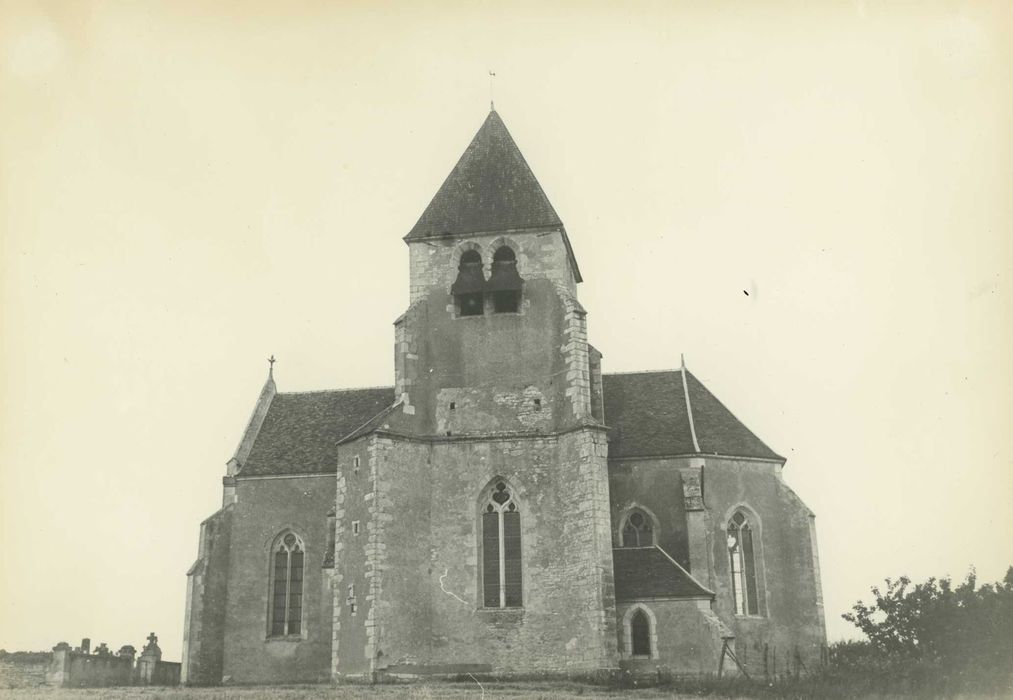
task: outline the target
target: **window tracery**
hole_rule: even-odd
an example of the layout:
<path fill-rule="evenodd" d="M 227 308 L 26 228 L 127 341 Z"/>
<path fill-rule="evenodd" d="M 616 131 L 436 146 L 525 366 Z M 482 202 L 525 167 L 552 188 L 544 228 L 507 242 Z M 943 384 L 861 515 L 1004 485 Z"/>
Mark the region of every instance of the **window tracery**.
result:
<path fill-rule="evenodd" d="M 272 549 L 271 609 L 270 636 L 301 635 L 304 546 L 302 540 L 292 532 L 286 532 L 277 538 Z"/>
<path fill-rule="evenodd" d="M 655 544 L 653 527 L 651 518 L 641 509 L 634 509 L 625 518 L 622 531 L 622 547 L 628 548 L 653 546 Z"/>
<path fill-rule="evenodd" d="M 729 552 L 732 592 L 735 612 L 739 615 L 758 615 L 759 611 L 756 578 L 755 552 L 753 538 L 753 531 L 746 515 L 740 510 L 735 513 L 729 521 L 727 529 L 727 544 Z"/>
<path fill-rule="evenodd" d="M 482 511 L 482 581 L 484 608 L 507 608 L 522 607 L 521 547 L 520 512 L 511 488 L 502 480 L 497 480 L 485 499 Z"/>

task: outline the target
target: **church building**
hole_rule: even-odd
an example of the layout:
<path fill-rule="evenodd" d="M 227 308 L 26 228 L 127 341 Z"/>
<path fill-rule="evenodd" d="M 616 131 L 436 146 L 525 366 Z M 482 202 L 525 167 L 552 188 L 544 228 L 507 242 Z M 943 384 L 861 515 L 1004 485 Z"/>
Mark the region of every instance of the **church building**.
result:
<path fill-rule="evenodd" d="M 443 674 L 593 674 L 616 671 L 710 674 L 729 669 L 754 675 L 815 667 L 826 639 L 814 516 L 783 480 L 784 459 L 760 440 L 687 369 L 611 374 L 603 371 L 603 354 L 588 342 L 585 310 L 576 297 L 582 277 L 567 231 L 496 111 L 492 111 L 405 240 L 409 253 L 409 308 L 394 323 L 393 386 L 294 393 L 279 392 L 270 371 L 244 434 L 225 471 L 222 508 L 201 523 L 197 560 L 188 572 L 182 677 L 189 684 L 316 682 Z"/>

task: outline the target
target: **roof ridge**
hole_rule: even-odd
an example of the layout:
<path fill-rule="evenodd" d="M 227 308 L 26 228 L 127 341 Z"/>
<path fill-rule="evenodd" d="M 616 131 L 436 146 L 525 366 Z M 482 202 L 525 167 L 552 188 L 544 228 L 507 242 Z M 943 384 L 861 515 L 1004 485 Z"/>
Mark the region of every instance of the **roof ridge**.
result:
<path fill-rule="evenodd" d="M 387 389 L 394 390 L 394 385 L 376 385 L 374 386 L 355 387 L 345 388 L 325 389 L 298 391 L 277 392 L 278 395 L 287 396 L 332 393 L 374 390 Z"/>
<path fill-rule="evenodd" d="M 694 421 L 687 379 L 687 371 L 683 357 L 680 373 L 686 407 L 688 422 L 692 440 L 695 451 L 699 453 L 701 451 L 695 426 Z"/>
<path fill-rule="evenodd" d="M 724 409 L 740 426 L 762 445 L 768 449 L 775 457 L 783 462 L 787 462 L 786 458 L 781 455 L 772 448 L 751 429 L 713 392 L 697 377 L 687 369 L 687 374 L 693 378 L 711 397 L 714 401 Z M 688 385 L 686 391 L 688 398 Z"/>
<path fill-rule="evenodd" d="M 680 372 L 680 368 L 673 368 L 671 369 L 643 370 L 620 372 L 604 372 L 602 376 L 613 376 L 627 375 L 648 374 L 675 373 Z"/>

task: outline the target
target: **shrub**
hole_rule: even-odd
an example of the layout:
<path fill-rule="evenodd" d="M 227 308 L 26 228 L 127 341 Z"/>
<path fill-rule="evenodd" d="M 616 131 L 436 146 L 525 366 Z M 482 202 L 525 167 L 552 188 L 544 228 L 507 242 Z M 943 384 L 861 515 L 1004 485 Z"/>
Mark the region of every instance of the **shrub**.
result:
<path fill-rule="evenodd" d="M 868 638 L 870 642 L 837 647 L 832 664 L 839 669 L 879 671 L 912 684 L 935 688 L 941 692 L 977 691 L 990 692 L 1009 690 L 1013 663 L 1013 567 L 1009 567 L 1003 581 L 978 587 L 975 572 L 970 572 L 962 583 L 954 586 L 950 578 L 931 578 L 923 583 L 912 585 L 909 578 L 887 579 L 885 588 L 873 587 L 874 602 L 869 605 L 860 600 L 843 617 L 857 626 Z"/>

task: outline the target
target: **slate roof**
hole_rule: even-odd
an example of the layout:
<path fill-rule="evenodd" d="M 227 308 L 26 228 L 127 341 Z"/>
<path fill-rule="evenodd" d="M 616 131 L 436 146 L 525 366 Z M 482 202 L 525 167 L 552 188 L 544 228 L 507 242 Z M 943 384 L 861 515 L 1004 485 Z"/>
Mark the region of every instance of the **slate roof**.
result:
<path fill-rule="evenodd" d="M 342 438 L 356 430 L 392 404 L 394 399 L 393 387 L 372 388 L 301 393 L 278 393 L 273 398 L 248 458 L 239 471 L 238 476 L 336 472 L 337 445 Z"/>
<path fill-rule="evenodd" d="M 393 386 L 372 388 L 300 393 L 279 393 L 274 395 L 249 455 L 237 476 L 315 473 L 335 473 L 338 444 L 372 431 L 382 424 L 394 402 Z M 690 433 L 681 371 L 665 371 L 603 375 L 605 422 L 609 427 L 609 457 L 652 457 L 697 454 Z M 691 373 L 687 372 L 687 381 L 700 453 L 783 460 L 750 431 Z"/>
<path fill-rule="evenodd" d="M 544 227 L 561 227 L 562 223 L 498 114 L 492 110 L 472 141 L 405 240 L 452 234 Z"/>
<path fill-rule="evenodd" d="M 698 453 L 693 443 L 680 369 L 661 371 L 603 375 L 605 422 L 610 428 L 609 457 L 645 457 L 694 454 Z M 784 460 L 743 424 L 688 370 L 686 376 L 694 424 L 701 454 L 718 454 L 728 456 Z"/>
<path fill-rule="evenodd" d="M 615 596 L 617 601 L 625 601 L 648 598 L 669 597 L 691 597 L 702 596 L 713 597 L 713 593 L 702 586 L 687 572 L 657 546 L 641 548 L 617 548 L 613 550 Z"/>

